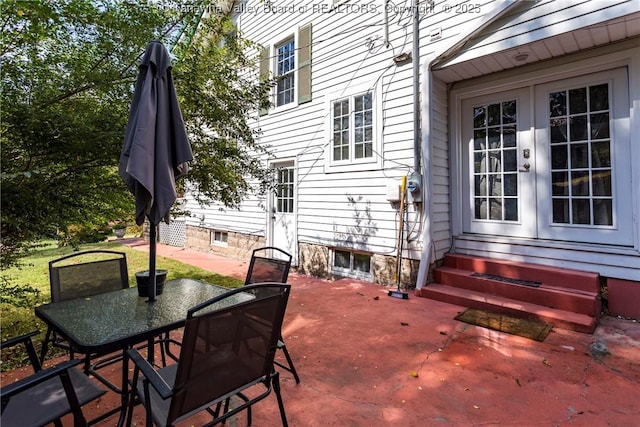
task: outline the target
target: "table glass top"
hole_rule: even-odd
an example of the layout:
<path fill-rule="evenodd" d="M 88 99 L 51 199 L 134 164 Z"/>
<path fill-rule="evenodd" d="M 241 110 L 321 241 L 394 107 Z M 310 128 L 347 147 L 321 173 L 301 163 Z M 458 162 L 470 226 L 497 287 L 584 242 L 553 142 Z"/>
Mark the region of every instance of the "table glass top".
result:
<path fill-rule="evenodd" d="M 189 309 L 199 304 L 224 293 L 229 289 L 191 279 L 177 279 L 165 282 L 163 293 L 156 297 L 156 301 L 150 303 L 146 297 L 139 297 L 135 287 L 83 298 L 48 304 L 36 308 L 36 315 L 53 324 L 79 347 L 89 349 L 107 345 L 120 343 L 124 340 L 147 339 L 149 331 L 155 333 L 183 326 Z M 252 298 L 249 294 L 239 293 L 221 303 L 213 304 L 208 310 L 213 310 L 233 305 Z"/>

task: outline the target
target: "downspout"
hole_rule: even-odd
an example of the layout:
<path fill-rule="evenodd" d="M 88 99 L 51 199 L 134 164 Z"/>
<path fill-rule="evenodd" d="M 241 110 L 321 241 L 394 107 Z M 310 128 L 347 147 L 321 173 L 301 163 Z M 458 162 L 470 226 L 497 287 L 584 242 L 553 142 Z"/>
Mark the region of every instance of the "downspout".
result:
<path fill-rule="evenodd" d="M 419 30 L 420 21 L 419 16 L 418 0 L 412 0 L 413 18 L 413 30 L 412 53 L 413 77 L 413 107 L 414 113 L 413 117 L 414 149 L 414 169 L 415 173 L 420 173 L 421 134 L 420 119 L 420 61 Z"/>
<path fill-rule="evenodd" d="M 426 284 L 428 274 L 434 252 L 431 225 L 431 204 L 428 198 L 432 194 L 430 186 L 432 136 L 431 131 L 431 102 L 433 85 L 432 76 L 432 66 L 438 61 L 454 53 L 463 46 L 471 37 L 485 29 L 489 25 L 502 16 L 516 4 L 518 0 L 506 0 L 501 2 L 486 15 L 486 19 L 480 26 L 474 26 L 474 21 L 467 25 L 453 44 L 443 51 L 434 53 L 426 58 L 425 75 L 423 86 L 423 100 L 421 112 L 415 105 L 414 117 L 421 114 L 423 126 L 421 134 L 416 133 L 418 141 L 418 149 L 414 151 L 415 161 L 419 162 L 421 157 L 423 166 L 422 181 L 423 194 L 425 194 L 423 220 L 422 250 L 416 282 L 416 290 L 423 288 Z M 419 61 L 419 53 L 415 54 L 417 42 L 415 36 L 418 29 L 414 29 L 414 79 L 419 75 L 415 70 L 415 66 Z M 420 170 L 420 164 L 416 162 L 416 171 Z M 414 80 L 414 97 L 417 92 Z"/>

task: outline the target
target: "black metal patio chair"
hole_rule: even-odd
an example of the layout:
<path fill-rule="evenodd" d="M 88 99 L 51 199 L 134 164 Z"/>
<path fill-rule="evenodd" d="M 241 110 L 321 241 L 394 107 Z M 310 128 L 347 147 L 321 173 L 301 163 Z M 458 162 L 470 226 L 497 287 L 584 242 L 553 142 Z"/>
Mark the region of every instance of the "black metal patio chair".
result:
<path fill-rule="evenodd" d="M 290 285 L 278 283 L 250 285 L 232 290 L 195 307 L 188 311 L 180 353 L 177 363 L 156 370 L 137 349 L 132 349 L 127 352 L 135 367 L 132 382 L 134 391 L 129 401 L 127 424 L 131 423 L 134 405 L 138 400 L 144 405 L 147 415 L 147 425 L 166 426 L 172 425 L 202 411 L 207 411 L 213 419 L 206 426 L 214 425 L 246 409 L 251 424 L 251 406 L 275 392 L 283 425 L 288 426 L 279 384 L 279 375 L 273 363 L 290 290 Z M 230 305 L 224 301 L 239 293 L 250 293 L 255 297 L 245 302 Z M 240 404 L 231 408 L 230 399 L 240 397 Z M 247 397 L 246 392 L 250 392 L 252 397 Z"/>
<path fill-rule="evenodd" d="M 87 298 L 99 294 L 129 288 L 129 282 L 126 253 L 107 250 L 89 250 L 68 255 L 56 259 L 49 262 L 49 270 L 51 297 L 51 302 L 56 302 L 79 298 Z M 85 372 L 93 375 L 114 391 L 120 392 L 119 388 L 109 381 L 97 371 L 122 359 L 121 354 L 104 355 L 100 354 L 89 354 L 83 356 Z M 61 348 L 69 352 L 70 358 L 74 359 L 74 350 L 63 337 L 56 334 L 54 330 L 48 327 L 41 351 L 40 362 L 43 363 L 50 346 Z"/>
<path fill-rule="evenodd" d="M 87 422 L 82 412 L 82 406 L 102 396 L 106 392 L 75 367 L 83 361 L 72 360 L 61 363 L 51 368 L 43 370 L 31 338 L 40 333 L 36 331 L 0 343 L 0 349 L 12 347 L 23 343 L 34 371 L 32 375 L 10 384 L 4 384 L 0 390 L 1 402 L 0 424 L 4 427 L 36 427 L 54 423 L 57 427 L 62 427 L 61 417 L 72 412 L 75 427 L 86 426 Z"/>
<path fill-rule="evenodd" d="M 290 269 L 293 256 L 281 249 L 276 247 L 263 247 L 253 250 L 245 281 L 245 286 L 251 284 L 269 282 L 286 283 Z M 278 347 L 283 353 L 287 362 L 286 365 L 276 360 L 274 363 L 278 366 L 292 373 L 297 384 L 301 382 L 292 359 L 287 349 L 284 339 L 281 334 L 278 343 Z"/>

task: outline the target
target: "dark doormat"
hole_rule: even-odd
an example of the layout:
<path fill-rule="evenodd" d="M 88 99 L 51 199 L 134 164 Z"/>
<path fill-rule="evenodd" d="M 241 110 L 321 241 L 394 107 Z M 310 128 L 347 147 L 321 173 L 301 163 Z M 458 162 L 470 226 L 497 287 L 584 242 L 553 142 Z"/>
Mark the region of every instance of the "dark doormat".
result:
<path fill-rule="evenodd" d="M 543 322 L 524 319 L 477 309 L 469 308 L 455 317 L 456 320 L 490 329 L 524 337 L 542 342 L 551 330 L 552 326 Z"/>

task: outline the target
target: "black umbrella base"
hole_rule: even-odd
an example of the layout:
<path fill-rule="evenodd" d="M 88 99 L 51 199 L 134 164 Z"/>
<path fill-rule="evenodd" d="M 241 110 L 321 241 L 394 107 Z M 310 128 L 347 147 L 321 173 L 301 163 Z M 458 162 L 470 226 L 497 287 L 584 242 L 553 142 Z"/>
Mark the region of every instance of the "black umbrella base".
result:
<path fill-rule="evenodd" d="M 138 293 L 140 297 L 149 297 L 149 271 L 144 271 L 136 273 L 136 278 Z M 163 287 L 167 276 L 168 270 L 156 270 L 156 296 L 161 295 L 163 291 Z"/>

